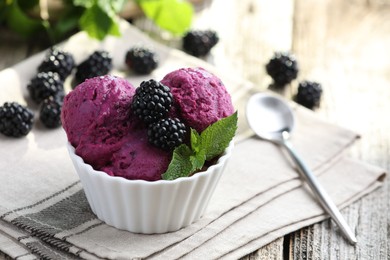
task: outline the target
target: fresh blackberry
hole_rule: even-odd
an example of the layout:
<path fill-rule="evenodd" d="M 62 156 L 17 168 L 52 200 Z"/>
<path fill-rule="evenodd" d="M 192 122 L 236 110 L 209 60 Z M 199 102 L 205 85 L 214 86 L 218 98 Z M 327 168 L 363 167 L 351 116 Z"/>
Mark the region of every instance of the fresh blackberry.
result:
<path fill-rule="evenodd" d="M 322 95 L 322 88 L 320 84 L 316 82 L 308 81 L 303 81 L 299 83 L 297 94 L 295 98 L 295 100 L 297 103 L 310 109 L 312 109 L 319 106 L 321 97 Z"/>
<path fill-rule="evenodd" d="M 34 116 L 33 112 L 29 109 L 15 102 L 6 102 L 0 109 L 0 133 L 1 133 L 7 136 L 15 137 L 19 137 L 27 135 L 30 131 L 32 129 Z"/>
<path fill-rule="evenodd" d="M 86 80 L 86 79 L 98 76 L 106 75 L 112 68 L 112 58 L 108 52 L 106 51 L 95 51 L 94 53 L 90 55 L 87 59 L 77 66 L 77 70 L 75 76 L 77 82 L 80 83 Z"/>
<path fill-rule="evenodd" d="M 156 68 L 157 68 L 158 64 L 158 60 L 155 53 L 152 51 L 146 48 L 142 47 L 133 47 L 126 53 L 125 62 L 129 68 L 133 70 L 135 73 L 140 74 L 148 74 Z"/>
<path fill-rule="evenodd" d="M 146 123 L 149 124 L 158 120 L 165 117 L 168 113 L 173 101 L 173 98 L 169 88 L 161 83 L 152 79 L 148 81 L 143 81 L 137 89 L 133 99 L 131 107 L 134 114 Z"/>
<path fill-rule="evenodd" d="M 35 103 L 40 104 L 44 99 L 50 97 L 48 96 L 53 96 L 58 95 L 64 92 L 63 82 L 60 77 L 58 73 L 49 71 L 50 72 L 41 72 L 36 75 L 30 82 L 27 87 L 29 93 L 31 98 Z"/>
<path fill-rule="evenodd" d="M 59 92 L 54 95 L 49 97 L 49 98 L 53 98 L 57 100 L 58 102 L 63 103 L 64 98 L 66 94 L 65 93 L 64 91 L 61 91 Z"/>
<path fill-rule="evenodd" d="M 299 70 L 298 64 L 296 58 L 292 54 L 280 52 L 276 52 L 274 55 L 266 65 L 266 69 L 267 73 L 271 76 L 276 85 L 282 87 L 289 83 L 293 80 L 297 78 Z"/>
<path fill-rule="evenodd" d="M 55 128 L 61 125 L 61 120 L 60 115 L 61 117 L 62 100 L 59 98 L 53 97 L 49 97 L 42 102 L 40 108 L 39 120 L 48 128 Z"/>
<path fill-rule="evenodd" d="M 207 55 L 214 46 L 218 43 L 219 39 L 216 32 L 211 30 L 194 30 L 186 33 L 183 38 L 183 49 L 188 53 L 194 56 L 199 57 Z"/>
<path fill-rule="evenodd" d="M 185 125 L 179 119 L 175 118 L 174 119 L 170 118 L 164 118 L 152 124 L 148 127 L 148 140 L 151 144 L 164 150 L 172 150 L 184 142 L 185 136 L 187 131 Z"/>
<path fill-rule="evenodd" d="M 57 72 L 63 81 L 70 75 L 72 71 L 75 66 L 75 62 L 73 56 L 69 53 L 61 50 L 57 48 L 54 48 L 50 50 L 50 51 L 46 56 L 42 63 L 40 64 L 38 68 L 38 72 L 49 72 L 47 71 Z"/>

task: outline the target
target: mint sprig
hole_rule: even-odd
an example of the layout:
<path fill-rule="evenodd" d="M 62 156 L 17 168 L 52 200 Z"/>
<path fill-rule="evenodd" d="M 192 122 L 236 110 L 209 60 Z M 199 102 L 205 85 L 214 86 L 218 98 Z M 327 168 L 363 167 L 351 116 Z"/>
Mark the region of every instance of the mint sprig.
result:
<path fill-rule="evenodd" d="M 210 160 L 219 155 L 225 150 L 229 143 L 233 138 L 237 128 L 237 112 L 230 116 L 216 122 L 207 128 L 201 133 L 200 138 L 201 149 L 204 149 L 205 151 L 206 160 Z"/>
<path fill-rule="evenodd" d="M 196 171 L 202 169 L 205 162 L 210 160 L 223 153 L 223 152 L 228 146 L 235 134 L 237 127 L 237 123 L 238 117 L 236 111 L 235 113 L 228 117 L 222 119 L 209 126 L 200 134 L 195 130 L 191 128 L 190 139 L 190 146 L 183 144 L 177 147 L 173 152 L 172 160 L 171 161 L 166 172 L 162 175 L 162 179 L 167 180 L 173 180 L 177 178 L 189 176 Z"/>

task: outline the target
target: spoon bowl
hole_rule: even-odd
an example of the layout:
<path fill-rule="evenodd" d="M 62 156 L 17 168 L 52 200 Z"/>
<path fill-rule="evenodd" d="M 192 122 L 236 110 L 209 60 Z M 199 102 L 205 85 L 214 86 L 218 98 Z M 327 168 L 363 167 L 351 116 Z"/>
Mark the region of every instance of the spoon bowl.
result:
<path fill-rule="evenodd" d="M 293 113 L 285 101 L 278 97 L 273 95 L 262 93 L 257 93 L 252 96 L 247 103 L 246 114 L 251 129 L 255 132 L 257 136 L 270 141 L 281 142 L 283 139 L 283 132 L 289 133 L 293 131 L 295 123 Z"/>
<path fill-rule="evenodd" d="M 257 93 L 252 96 L 247 103 L 246 114 L 248 123 L 257 136 L 261 138 L 275 143 L 284 147 L 296 165 L 298 171 L 309 186 L 324 210 L 327 212 L 340 228 L 342 232 L 351 244 L 356 244 L 357 240 L 354 233 L 352 232 L 347 223 L 334 203 L 326 191 L 318 181 L 316 177 L 306 165 L 294 149 L 289 140 L 290 135 L 294 127 L 294 117 L 293 112 L 285 101 L 275 95 L 264 93 Z"/>

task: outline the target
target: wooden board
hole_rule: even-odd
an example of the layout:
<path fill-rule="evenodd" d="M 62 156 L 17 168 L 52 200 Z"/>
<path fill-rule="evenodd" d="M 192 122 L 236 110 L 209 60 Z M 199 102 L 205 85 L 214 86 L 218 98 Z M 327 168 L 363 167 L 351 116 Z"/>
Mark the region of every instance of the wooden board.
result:
<path fill-rule="evenodd" d="M 320 81 L 324 89 L 324 97 L 321 108 L 316 112 L 322 117 L 336 124 L 358 131 L 363 137 L 350 151 L 352 157 L 380 166 L 388 170 L 390 169 L 390 122 L 389 118 L 390 106 L 390 1 L 376 1 L 296 0 L 294 16 L 293 50 L 300 62 L 301 69 L 300 78 Z M 291 259 L 389 259 L 389 236 L 388 232 L 389 214 L 389 183 L 388 179 L 383 187 L 345 209 L 342 212 L 357 234 L 358 243 L 356 247 L 349 245 L 341 236 L 333 222 L 325 221 L 292 234 L 290 242 L 289 254 Z"/>

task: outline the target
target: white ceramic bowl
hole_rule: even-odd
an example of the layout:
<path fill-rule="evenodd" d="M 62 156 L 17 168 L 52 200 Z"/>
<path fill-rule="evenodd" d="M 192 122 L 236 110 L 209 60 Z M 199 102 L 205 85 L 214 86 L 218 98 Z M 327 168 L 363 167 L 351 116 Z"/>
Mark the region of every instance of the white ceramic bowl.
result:
<path fill-rule="evenodd" d="M 178 230 L 189 225 L 200 218 L 204 212 L 220 178 L 227 160 L 230 157 L 233 146 L 234 146 L 232 141 L 229 146 L 218 160 L 216 164 L 211 166 L 205 171 L 197 173 L 189 177 L 184 177 L 169 181 L 163 180 L 151 182 L 140 180 L 130 180 L 120 177 L 113 177 L 101 171 L 94 170 L 90 165 L 85 163 L 81 157 L 75 154 L 75 148 L 70 144 L 67 145 L 70 156 L 79 176 L 87 198 L 91 208 L 98 218 L 107 224 L 117 228 L 137 233 L 151 234 L 154 233 L 164 233 Z"/>

